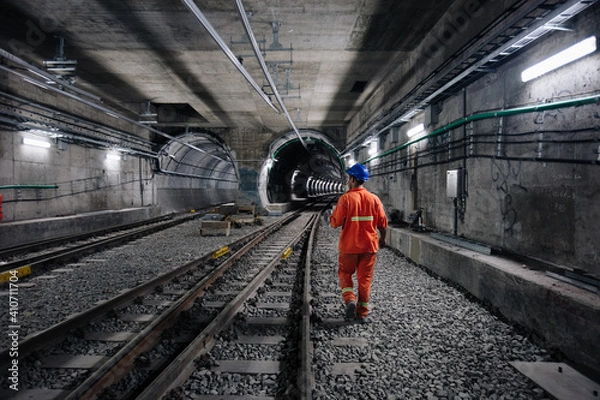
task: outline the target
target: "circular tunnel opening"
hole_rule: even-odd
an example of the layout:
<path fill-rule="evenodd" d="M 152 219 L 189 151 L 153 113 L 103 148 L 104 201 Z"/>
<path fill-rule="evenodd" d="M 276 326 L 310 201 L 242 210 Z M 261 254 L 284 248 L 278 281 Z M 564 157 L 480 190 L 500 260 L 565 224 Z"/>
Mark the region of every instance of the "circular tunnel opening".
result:
<path fill-rule="evenodd" d="M 175 211 L 207 207 L 212 205 L 235 201 L 239 187 L 239 175 L 231 151 L 222 139 L 208 132 L 187 129 L 175 136 L 159 150 L 157 161 L 157 203 L 167 211 Z"/>
<path fill-rule="evenodd" d="M 317 197 L 341 193 L 343 188 L 344 165 L 339 153 L 324 134 L 312 131 L 302 131 L 301 134 L 304 145 L 296 135 L 286 135 L 272 143 L 268 158 L 261 172 L 261 196 L 263 204 L 268 208 L 268 204 L 279 203 L 302 202 Z"/>

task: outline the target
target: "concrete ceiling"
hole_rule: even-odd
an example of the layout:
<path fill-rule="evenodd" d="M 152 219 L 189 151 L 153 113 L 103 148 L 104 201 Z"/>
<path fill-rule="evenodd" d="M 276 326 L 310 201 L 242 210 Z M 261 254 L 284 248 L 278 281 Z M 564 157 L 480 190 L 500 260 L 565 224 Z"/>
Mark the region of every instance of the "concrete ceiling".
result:
<path fill-rule="evenodd" d="M 172 109 L 186 115 L 185 124 L 207 128 L 248 127 L 277 131 L 291 128 L 285 115 L 276 113 L 247 82 L 187 7 L 180 0 L 2 0 L 0 19 L 0 36 L 4 49 L 41 68 L 44 60 L 57 59 L 57 36 L 65 37 L 64 58 L 77 61 L 76 86 L 100 96 L 105 104 L 142 114 L 149 100 L 151 111 L 158 113 L 159 121 L 177 124 Z M 265 61 L 273 67 L 277 61 L 279 91 L 297 128 L 321 129 L 329 126 L 345 126 L 381 83 L 385 73 L 400 56 L 414 49 L 426 34 L 444 14 L 454 1 L 347 0 L 343 1 L 245 0 L 243 4 L 255 36 L 265 50 Z M 261 88 L 267 83 L 250 45 L 244 38 L 245 32 L 234 1 L 206 0 L 195 3 L 236 56 L 243 58 L 243 66 Z"/>

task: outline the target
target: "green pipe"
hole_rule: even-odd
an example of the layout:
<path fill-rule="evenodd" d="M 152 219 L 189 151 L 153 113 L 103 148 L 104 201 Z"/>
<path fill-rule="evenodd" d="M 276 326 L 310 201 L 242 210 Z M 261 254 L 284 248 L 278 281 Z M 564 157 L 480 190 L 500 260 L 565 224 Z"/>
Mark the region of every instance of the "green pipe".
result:
<path fill-rule="evenodd" d="M 486 119 L 517 115 L 534 112 L 538 112 L 569 107 L 576 107 L 589 104 L 600 103 L 600 94 L 588 97 L 540 104 L 538 105 L 512 108 L 476 114 L 456 120 L 443 127 L 433 131 L 427 135 L 417 139 L 413 140 L 389 150 L 379 155 L 369 158 L 363 162 L 366 163 L 401 150 L 411 145 L 421 141 L 441 134 L 464 125 L 470 122 Z"/>
<path fill-rule="evenodd" d="M 57 189 L 59 185 L 7 185 L 3 186 L 0 186 L 0 190 L 7 189 Z"/>

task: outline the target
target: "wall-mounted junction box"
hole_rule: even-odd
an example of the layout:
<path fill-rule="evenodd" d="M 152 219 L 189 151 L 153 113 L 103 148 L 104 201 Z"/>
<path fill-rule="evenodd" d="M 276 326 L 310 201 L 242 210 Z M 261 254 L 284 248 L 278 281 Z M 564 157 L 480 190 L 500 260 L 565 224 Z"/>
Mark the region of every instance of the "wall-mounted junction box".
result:
<path fill-rule="evenodd" d="M 462 196 L 463 182 L 463 169 L 457 169 L 455 170 L 447 170 L 447 176 L 446 185 L 447 197 L 452 198 L 458 198 Z"/>

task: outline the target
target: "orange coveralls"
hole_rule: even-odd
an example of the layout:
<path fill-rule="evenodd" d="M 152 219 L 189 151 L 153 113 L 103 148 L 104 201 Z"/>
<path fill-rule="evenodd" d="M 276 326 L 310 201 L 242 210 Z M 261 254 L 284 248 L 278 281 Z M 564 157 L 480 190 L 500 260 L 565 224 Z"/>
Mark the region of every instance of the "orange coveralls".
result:
<path fill-rule="evenodd" d="M 381 202 L 377 196 L 369 192 L 363 187 L 350 189 L 340 197 L 330 217 L 330 225 L 334 228 L 342 226 L 338 247 L 339 257 L 338 275 L 342 292 L 342 295 L 345 305 L 354 300 L 357 304 L 356 315 L 359 319 L 367 316 L 369 310 L 368 306 L 376 254 L 379 248 L 379 238 L 377 228 L 387 228 L 388 222 Z M 352 277 L 355 271 L 357 275 L 358 297 L 357 303 Z"/>

